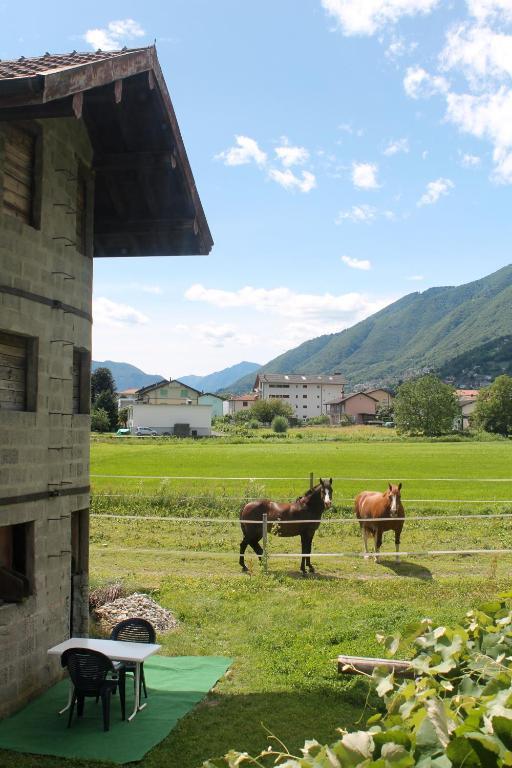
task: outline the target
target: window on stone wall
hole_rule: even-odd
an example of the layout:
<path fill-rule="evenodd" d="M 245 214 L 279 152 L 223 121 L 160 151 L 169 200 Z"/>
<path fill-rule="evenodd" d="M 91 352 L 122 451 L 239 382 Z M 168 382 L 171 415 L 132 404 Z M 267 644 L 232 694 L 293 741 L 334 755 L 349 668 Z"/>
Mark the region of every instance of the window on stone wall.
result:
<path fill-rule="evenodd" d="M 37 403 L 37 362 L 38 340 L 33 337 L 9 333 L 0 330 L 0 410 L 23 411 L 35 411 Z"/>
<path fill-rule="evenodd" d="M 73 392 L 72 412 L 75 414 L 86 414 L 90 413 L 90 368 L 91 358 L 90 353 L 86 350 L 74 347 L 73 352 L 72 384 Z"/>
<path fill-rule="evenodd" d="M 36 184 L 38 135 L 34 130 L 14 124 L 8 124 L 4 130 L 5 139 L 4 148 L 3 190 L 3 211 L 20 219 L 30 226 L 38 226 L 38 205 Z"/>
<path fill-rule="evenodd" d="M 20 602 L 33 592 L 34 534 L 34 523 L 26 523 L 4 526 L 0 526 L 0 604 L 5 603 Z"/>

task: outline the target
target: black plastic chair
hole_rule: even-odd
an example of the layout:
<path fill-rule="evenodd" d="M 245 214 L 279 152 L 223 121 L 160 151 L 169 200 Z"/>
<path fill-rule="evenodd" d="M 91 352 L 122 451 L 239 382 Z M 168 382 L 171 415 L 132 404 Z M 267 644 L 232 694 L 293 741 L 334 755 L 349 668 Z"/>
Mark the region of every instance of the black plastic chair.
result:
<path fill-rule="evenodd" d="M 155 643 L 156 639 L 156 633 L 152 624 L 147 620 L 140 618 L 129 618 L 118 623 L 111 631 L 111 639 L 119 641 L 145 643 Z M 116 670 L 119 674 L 120 687 L 124 687 L 126 673 L 132 673 L 135 678 L 136 663 L 128 662 L 123 661 L 116 664 Z M 147 692 L 144 674 L 143 662 L 141 663 L 140 684 L 141 690 L 143 687 L 145 699 L 147 697 Z"/>
<path fill-rule="evenodd" d="M 73 686 L 72 698 L 69 710 L 68 727 L 71 725 L 75 704 L 77 704 L 77 716 L 82 717 L 84 708 L 85 697 L 101 698 L 104 731 L 108 731 L 110 726 L 110 699 L 117 686 L 117 681 L 107 679 L 108 674 L 114 670 L 113 662 L 102 653 L 92 650 L 80 648 L 69 648 L 61 656 L 61 663 L 63 667 L 67 667 Z M 121 705 L 122 719 L 125 720 L 125 700 L 124 679 L 119 681 L 119 692 Z"/>

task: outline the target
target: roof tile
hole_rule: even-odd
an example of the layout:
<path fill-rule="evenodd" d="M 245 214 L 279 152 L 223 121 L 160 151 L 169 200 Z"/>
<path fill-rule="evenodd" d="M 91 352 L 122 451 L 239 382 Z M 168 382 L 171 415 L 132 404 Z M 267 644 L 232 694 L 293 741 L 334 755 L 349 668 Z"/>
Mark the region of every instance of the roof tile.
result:
<path fill-rule="evenodd" d="M 98 61 L 116 58 L 127 53 L 143 49 L 142 48 L 132 49 L 125 49 L 114 51 L 78 52 L 74 51 L 68 54 L 53 54 L 47 53 L 42 56 L 27 58 L 23 56 L 15 60 L 5 61 L 0 61 L 0 79 L 21 78 L 46 74 L 51 72 L 82 65 Z"/>

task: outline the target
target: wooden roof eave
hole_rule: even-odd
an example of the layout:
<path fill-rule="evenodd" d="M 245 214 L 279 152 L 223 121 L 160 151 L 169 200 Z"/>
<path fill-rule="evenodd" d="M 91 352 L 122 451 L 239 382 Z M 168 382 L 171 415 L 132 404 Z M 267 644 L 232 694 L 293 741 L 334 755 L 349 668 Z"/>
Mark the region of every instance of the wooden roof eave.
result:
<path fill-rule="evenodd" d="M 26 77 L 3 78 L 1 82 L 0 111 L 0 120 L 43 119 L 49 117 L 82 117 L 82 108 L 89 101 L 83 96 L 103 86 L 113 85 L 133 76 L 148 72 L 148 87 L 154 90 L 161 110 L 162 120 L 168 123 L 172 133 L 174 145 L 172 162 L 178 167 L 184 181 L 183 190 L 193 212 L 190 221 L 185 222 L 190 230 L 188 245 L 175 244 L 169 253 L 207 255 L 214 244 L 196 186 L 172 103 L 158 60 L 155 47 L 128 51 L 120 54 L 114 58 L 74 65 L 70 65 Z M 117 254 L 115 244 L 105 250 L 100 246 L 96 248 L 96 256 L 137 255 L 159 255 L 166 252 L 165 244 L 149 246 L 150 233 L 145 236 L 146 252 L 137 252 L 137 247 L 129 250 L 122 248 Z M 173 220 L 154 222 L 155 231 L 163 227 L 163 237 L 166 242 L 170 231 L 176 232 L 184 226 L 182 222 Z M 195 245 L 190 246 L 190 237 L 195 238 Z M 128 152 L 120 158 L 134 153 Z"/>

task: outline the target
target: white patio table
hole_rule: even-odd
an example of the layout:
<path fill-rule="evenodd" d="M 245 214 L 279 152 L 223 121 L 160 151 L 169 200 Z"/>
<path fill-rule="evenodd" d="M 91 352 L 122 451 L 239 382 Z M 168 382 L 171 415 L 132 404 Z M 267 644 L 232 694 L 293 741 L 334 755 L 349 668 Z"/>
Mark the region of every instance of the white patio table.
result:
<path fill-rule="evenodd" d="M 73 637 L 49 649 L 47 654 L 60 657 L 63 652 L 71 648 L 76 648 L 92 650 L 102 653 L 111 660 L 120 662 L 127 661 L 135 664 L 135 705 L 132 714 L 128 717 L 128 721 L 132 720 L 138 712 L 144 708 L 146 703 L 140 705 L 140 688 L 141 664 L 150 656 L 156 653 L 161 649 L 161 645 L 155 644 L 119 641 L 105 639 L 83 638 L 77 638 Z M 71 704 L 73 688 L 71 684 L 68 705 L 58 713 L 61 714 L 69 708 Z"/>

